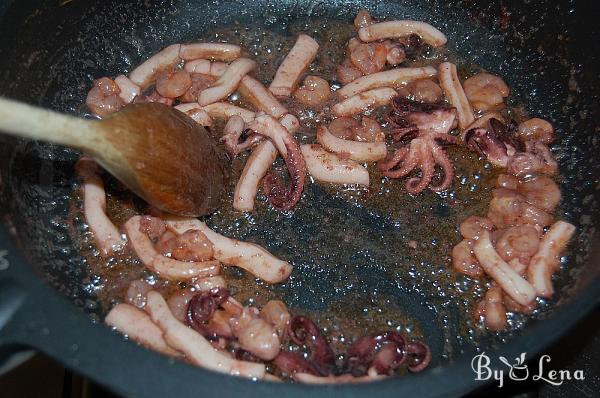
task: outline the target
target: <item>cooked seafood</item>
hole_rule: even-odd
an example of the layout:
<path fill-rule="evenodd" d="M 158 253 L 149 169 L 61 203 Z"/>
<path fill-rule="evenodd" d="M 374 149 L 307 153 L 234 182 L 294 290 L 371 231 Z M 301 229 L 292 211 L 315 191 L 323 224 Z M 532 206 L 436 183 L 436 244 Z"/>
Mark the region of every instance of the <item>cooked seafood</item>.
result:
<path fill-rule="evenodd" d="M 134 102 L 151 101 L 172 106 L 208 128 L 229 152 L 239 178 L 227 205 L 251 225 L 259 211 L 285 211 L 276 217 L 294 217 L 295 211 L 303 211 L 303 191 L 316 180 L 323 185 L 339 184 L 345 190 L 368 196 L 378 189 L 384 197 L 398 178 L 406 178 L 400 189 L 412 195 L 433 195 L 425 188 L 455 200 L 460 193 L 450 192 L 460 160 L 471 152 L 496 169 L 487 213 L 467 217 L 457 225 L 462 241 L 452 241 L 451 268 L 483 286 L 471 311 L 484 330 L 498 332 L 511 327 L 511 312 L 532 314 L 541 301 L 554 295 L 552 276 L 560 267 L 561 257 L 577 228 L 555 216 L 562 197 L 556 178 L 558 165 L 549 146 L 555 138 L 554 126 L 540 118 L 526 119 L 510 108 L 510 89 L 502 77 L 483 70 L 465 77 L 456 65 L 439 56 L 425 57 L 421 53 L 443 46 L 448 38 L 428 23 L 410 20 L 376 21 L 365 9 L 356 15 L 353 37 L 343 38 L 340 58 L 330 57 L 313 37 L 299 31 L 289 53 L 267 60 L 235 43 L 202 42 L 170 45 L 125 75 L 95 79 L 85 102 L 91 112 L 102 119 Z M 425 370 L 437 355 L 423 342 L 396 329 L 357 334 L 347 339 L 339 325 L 325 327 L 301 310 L 267 296 L 255 301 L 264 291 L 246 297 L 238 290 L 232 268 L 254 280 L 257 289 L 273 284 L 295 283 L 293 264 L 276 256 L 296 250 L 299 240 L 287 247 L 281 236 L 269 235 L 264 247 L 227 236 L 241 237 L 206 220 L 176 217 L 137 205 L 115 218 L 109 207 L 103 181 L 94 162 L 83 157 L 76 166 L 82 189 L 83 214 L 101 257 L 133 258 L 139 272 L 124 285 L 104 322 L 145 346 L 211 370 L 257 379 L 333 384 L 376 381 L 396 374 L 403 368 L 413 373 Z M 409 237 L 406 245 L 416 251 L 420 246 L 416 238 Z M 325 58 L 341 60 L 333 66 Z M 341 230 L 343 242 L 352 240 Z"/>

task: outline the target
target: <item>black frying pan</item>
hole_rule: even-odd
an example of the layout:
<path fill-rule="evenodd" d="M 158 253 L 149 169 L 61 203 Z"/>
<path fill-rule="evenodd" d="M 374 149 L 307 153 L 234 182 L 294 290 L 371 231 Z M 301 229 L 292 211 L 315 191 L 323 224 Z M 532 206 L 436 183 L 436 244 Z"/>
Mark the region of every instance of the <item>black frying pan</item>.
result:
<path fill-rule="evenodd" d="M 361 288 L 348 294 L 380 293 L 396 299 L 422 324 L 424 338 L 431 345 L 435 359 L 428 372 L 373 384 L 319 387 L 290 384 L 258 383 L 211 373 L 167 358 L 127 342 L 107 328 L 89 321 L 101 317 L 106 309 L 99 306 L 94 293 L 95 280 L 89 274 L 82 257 L 75 252 L 64 222 L 69 208 L 76 152 L 47 145 L 0 136 L 0 200 L 4 226 L 0 231 L 0 360 L 23 348 L 32 347 L 60 360 L 67 366 L 127 396 L 199 396 L 206 394 L 257 396 L 301 396 L 311 394 L 348 396 L 381 395 L 456 396 L 482 385 L 474 381 L 470 363 L 476 345 L 495 359 L 499 354 L 511 359 L 526 351 L 530 359 L 569 328 L 598 303 L 600 285 L 594 251 L 598 243 L 598 179 L 600 171 L 598 132 L 600 65 L 594 46 L 600 38 L 596 22 L 600 7 L 589 2 L 531 1 L 527 5 L 486 1 L 322 2 L 162 1 L 74 0 L 70 2 L 23 0 L 0 4 L 3 17 L 0 27 L 0 95 L 78 114 L 92 78 L 121 73 L 167 44 L 194 40 L 217 24 L 255 24 L 267 21 L 277 34 L 287 34 L 283 23 L 318 17 L 351 20 L 359 8 L 369 8 L 376 17 L 412 18 L 431 22 L 449 36 L 449 49 L 504 78 L 531 113 L 552 120 L 560 137 L 556 149 L 564 178 L 562 216 L 579 226 L 579 234 L 573 245 L 567 268 L 559 274 L 557 300 L 522 330 L 500 337 L 483 337 L 471 344 L 458 339 L 460 322 L 456 307 L 443 308 L 425 292 L 405 286 L 390 287 L 384 266 L 364 270 L 344 269 L 359 279 Z M 317 259 L 301 247 L 309 236 L 326 239 L 333 228 L 359 227 L 365 235 L 391 236 L 419 220 L 394 218 L 396 213 L 384 214 L 353 206 L 316 185 L 311 185 L 302 200 L 308 204 L 289 219 L 273 213 L 258 219 L 256 228 L 228 232 L 263 244 L 295 263 L 296 290 L 291 289 L 286 300 L 298 307 L 316 311 L 335 298 L 330 287 L 343 276 L 338 272 L 319 272 L 324 253 L 317 251 Z M 394 246 L 377 247 L 370 247 L 383 266 L 387 257 L 402 257 L 402 251 Z M 439 333 L 443 322 L 450 321 L 451 358 L 441 358 L 445 335 Z M 441 201 L 433 209 L 441 221 L 451 224 L 453 216 Z M 332 250 L 333 262 L 345 260 L 340 250 Z M 284 244 L 293 236 L 298 240 L 293 244 Z"/>

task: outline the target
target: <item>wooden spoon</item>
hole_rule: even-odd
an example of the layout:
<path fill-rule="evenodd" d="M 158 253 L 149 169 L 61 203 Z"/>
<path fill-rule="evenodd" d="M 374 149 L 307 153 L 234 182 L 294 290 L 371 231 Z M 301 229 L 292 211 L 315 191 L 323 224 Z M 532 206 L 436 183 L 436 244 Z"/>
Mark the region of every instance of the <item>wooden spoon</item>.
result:
<path fill-rule="evenodd" d="M 6 99 L 0 98 L 0 130 L 17 136 L 56 143 L 80 149 L 91 155 L 108 171 L 144 200 L 161 210 L 178 215 L 199 216 L 212 213 L 219 207 L 229 174 L 229 163 L 225 155 L 218 147 L 205 129 L 183 113 L 163 104 L 155 103 L 142 103 L 129 105 L 118 112 L 98 121 L 80 119 Z"/>

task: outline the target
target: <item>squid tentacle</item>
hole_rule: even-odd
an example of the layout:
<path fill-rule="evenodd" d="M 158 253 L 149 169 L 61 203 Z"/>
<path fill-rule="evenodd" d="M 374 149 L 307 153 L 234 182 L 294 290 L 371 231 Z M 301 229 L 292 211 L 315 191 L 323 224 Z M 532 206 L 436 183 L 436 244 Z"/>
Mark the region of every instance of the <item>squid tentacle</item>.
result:
<path fill-rule="evenodd" d="M 378 167 L 380 171 L 387 171 L 391 170 L 397 166 L 401 162 L 405 159 L 409 152 L 409 147 L 403 147 L 398 149 L 397 149 L 391 157 L 383 160 L 378 163 Z"/>
<path fill-rule="evenodd" d="M 406 184 L 406 188 L 408 192 L 414 195 L 418 194 L 424 190 L 429 184 L 434 176 L 435 164 L 434 160 L 430 152 L 424 144 L 421 151 L 420 150 L 419 156 L 421 163 L 421 177 L 414 177 L 408 180 Z"/>
<path fill-rule="evenodd" d="M 437 147 L 432 150 L 432 154 L 436 164 L 442 168 L 442 173 L 444 177 L 442 181 L 437 185 L 430 185 L 430 189 L 435 192 L 439 192 L 444 190 L 448 188 L 451 184 L 454 176 L 454 171 L 450 160 L 445 152 L 441 148 Z"/>

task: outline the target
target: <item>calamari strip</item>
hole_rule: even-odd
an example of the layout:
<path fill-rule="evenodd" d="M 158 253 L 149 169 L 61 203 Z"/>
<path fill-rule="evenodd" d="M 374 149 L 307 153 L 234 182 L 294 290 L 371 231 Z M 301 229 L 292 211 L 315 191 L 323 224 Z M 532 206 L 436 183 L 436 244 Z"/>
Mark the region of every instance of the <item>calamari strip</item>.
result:
<path fill-rule="evenodd" d="M 357 383 L 370 382 L 384 379 L 387 377 L 383 375 L 371 374 L 363 376 L 359 376 L 357 377 L 350 374 L 346 374 L 337 376 L 332 375 L 328 376 L 317 376 L 307 373 L 295 373 L 293 377 L 295 381 L 310 384 L 340 384 Z"/>
<path fill-rule="evenodd" d="M 279 152 L 283 157 L 287 156 L 287 148 L 284 140 L 285 136 L 289 136 L 290 134 L 285 127 L 281 125 L 281 123 L 271 117 L 264 114 L 259 114 L 252 124 L 247 127 L 251 129 L 262 135 L 263 135 L 271 140 Z"/>
<path fill-rule="evenodd" d="M 220 140 L 224 142 L 226 150 L 231 154 L 235 156 L 245 151 L 259 142 L 263 141 L 264 137 L 256 133 L 250 133 L 249 135 L 243 136 L 244 131 L 249 131 L 245 129 L 245 123 L 241 117 L 237 116 L 232 116 L 227 122 L 223 129 L 223 134 Z"/>
<path fill-rule="evenodd" d="M 167 226 L 179 234 L 191 229 L 199 230 L 214 244 L 214 258 L 227 265 L 237 266 L 249 272 L 259 278 L 271 283 L 278 283 L 288 278 L 293 268 L 289 263 L 278 259 L 263 248 L 255 244 L 236 240 L 221 235 L 213 231 L 204 223 L 194 218 L 179 217 L 168 215 L 161 216 L 167 224 Z"/>
<path fill-rule="evenodd" d="M 208 60 L 204 59 L 198 59 L 196 60 L 187 62 L 184 66 L 184 70 L 190 73 L 195 73 L 213 76 L 214 77 L 220 77 L 227 69 L 227 64 L 220 62 L 212 62 Z"/>
<path fill-rule="evenodd" d="M 104 257 L 120 250 L 124 247 L 125 243 L 121 233 L 108 217 L 106 214 L 106 196 L 102 179 L 97 173 L 99 167 L 95 161 L 90 158 L 83 157 L 76 163 L 76 173 L 83 179 L 82 186 L 84 199 L 83 210 L 85 218 L 90 230 L 93 234 L 98 248 Z"/>
<path fill-rule="evenodd" d="M 235 60 L 241 56 L 241 49 L 239 46 L 225 43 L 191 43 L 189 44 L 182 44 L 178 54 L 180 58 L 186 61 L 201 59 L 211 59 L 228 62 Z"/>
<path fill-rule="evenodd" d="M 333 113 L 338 116 L 350 116 L 370 110 L 380 106 L 387 105 L 393 98 L 397 96 L 397 92 L 393 89 L 384 87 L 362 92 L 346 99 L 339 103 L 335 104 L 332 108 Z"/>
<path fill-rule="evenodd" d="M 238 88 L 239 93 L 256 108 L 276 118 L 279 118 L 287 113 L 287 110 L 269 90 L 261 83 L 257 80 L 249 76 L 244 76 Z"/>
<path fill-rule="evenodd" d="M 255 119 L 255 113 L 251 111 L 231 104 L 226 102 L 216 102 L 205 106 L 201 108 L 207 112 L 210 117 L 216 119 L 228 119 L 235 115 L 240 116 L 247 124 Z"/>
<path fill-rule="evenodd" d="M 348 158 L 360 162 L 372 162 L 380 160 L 386 157 L 387 153 L 387 150 L 385 142 L 363 142 L 341 139 L 331 134 L 326 126 L 319 126 L 317 130 L 317 140 L 326 150 L 337 154 L 344 158 Z"/>
<path fill-rule="evenodd" d="M 556 221 L 544 235 L 540 243 L 538 250 L 531 260 L 528 269 L 528 278 L 533 285 L 538 295 L 542 297 L 551 297 L 554 292 L 551 278 L 554 272 L 558 270 L 560 262 L 559 256 L 565 248 L 575 231 L 575 226 L 565 221 Z"/>
<path fill-rule="evenodd" d="M 129 79 L 143 89 L 147 87 L 152 83 L 156 76 L 160 71 L 173 66 L 180 62 L 179 52 L 181 45 L 179 44 L 174 44 L 167 47 L 154 55 L 134 69 L 129 75 Z"/>
<path fill-rule="evenodd" d="M 198 103 L 203 106 L 208 105 L 227 98 L 231 94 L 236 90 L 243 77 L 256 68 L 256 62 L 247 58 L 239 58 L 232 62 L 227 69 L 215 83 L 210 87 L 200 92 L 198 98 Z"/>
<path fill-rule="evenodd" d="M 196 102 L 190 103 L 183 103 L 176 106 L 174 108 L 188 115 L 195 121 L 201 125 L 208 127 L 212 126 L 212 120 L 209 114 Z"/>
<path fill-rule="evenodd" d="M 129 304 L 117 304 L 108 314 L 105 319 L 106 324 L 115 328 L 120 332 L 126 335 L 131 339 L 148 348 L 171 356 L 179 356 L 180 354 L 175 350 L 168 346 L 163 337 L 163 332 L 152 320 L 145 312 Z"/>
<path fill-rule="evenodd" d="M 266 175 L 263 181 L 264 189 L 268 196 L 270 204 L 281 210 L 290 210 L 297 204 L 301 197 L 304 185 L 306 174 L 306 166 L 298 143 L 293 136 L 279 121 L 268 115 L 264 114 L 259 114 L 254 121 L 248 124 L 248 128 L 270 139 L 285 162 L 289 176 L 289 183 L 286 185 L 281 182 L 277 175 L 271 172 Z"/>
<path fill-rule="evenodd" d="M 508 263 L 519 275 L 524 276 L 525 276 L 526 270 L 527 272 L 528 265 L 523 263 L 517 258 L 512 258 Z"/>
<path fill-rule="evenodd" d="M 437 75 L 437 70 L 429 65 L 425 67 L 405 68 L 396 68 L 385 71 L 375 73 L 358 78 L 344 86 L 336 92 L 342 98 L 347 98 L 368 90 L 383 87 L 397 87 L 415 80 L 429 78 Z"/>
<path fill-rule="evenodd" d="M 270 168 L 277 157 L 278 151 L 271 142 L 267 140 L 259 144 L 252 152 L 250 156 L 247 160 L 243 171 L 239 179 L 235 189 L 233 206 L 236 210 L 245 212 L 254 210 L 254 202 L 258 189 L 259 184 Z"/>
<path fill-rule="evenodd" d="M 494 248 L 490 238 L 490 232 L 487 230 L 483 230 L 479 238 L 475 243 L 473 247 L 473 251 L 482 268 L 491 278 L 495 280 L 510 297 L 521 305 L 529 305 L 536 299 L 536 292 L 532 285 L 522 277 L 508 264 L 501 258 Z"/>
<path fill-rule="evenodd" d="M 261 379 L 265 373 L 265 368 L 264 364 L 248 362 L 234 359 L 227 353 L 216 349 L 207 340 L 194 330 L 186 326 L 175 318 L 164 299 L 157 291 L 149 291 L 147 298 L 146 310 L 152 319 L 164 333 L 164 338 L 169 346 L 184 353 L 187 359 L 196 365 L 219 372 L 234 375 Z"/>
<path fill-rule="evenodd" d="M 494 285 L 486 292 L 484 300 L 485 310 L 485 320 L 484 322 L 487 329 L 494 331 L 506 330 L 507 325 L 506 308 L 503 302 L 503 292 L 501 287 L 497 285 Z"/>
<path fill-rule="evenodd" d="M 194 287 L 200 291 L 203 292 L 209 291 L 216 288 L 227 288 L 227 284 L 225 280 L 222 276 L 219 275 L 215 276 L 202 278 L 194 282 Z"/>
<path fill-rule="evenodd" d="M 260 182 L 269 170 L 277 156 L 278 152 L 274 145 L 268 139 L 256 146 L 247 160 L 243 171 L 236 185 L 233 205 L 234 209 L 245 212 L 253 210 L 255 198 L 258 191 L 258 186 Z M 299 129 L 300 125 L 298 120 L 293 114 L 287 114 L 280 119 L 280 123 L 292 134 Z"/>
<path fill-rule="evenodd" d="M 293 115 L 288 113 L 281 117 L 279 121 L 288 131 L 290 134 L 294 134 L 300 127 L 300 123 L 296 116 Z"/>
<path fill-rule="evenodd" d="M 431 25 L 424 22 L 409 20 L 396 20 L 377 23 L 359 29 L 358 34 L 360 39 L 364 42 L 369 42 L 391 38 L 399 38 L 415 34 L 419 36 L 427 43 L 434 47 L 439 47 L 447 44 L 447 38 L 443 33 Z"/>
<path fill-rule="evenodd" d="M 301 150 L 305 160 L 308 171 L 316 180 L 340 184 L 357 184 L 367 186 L 369 185 L 369 174 L 366 168 L 358 163 L 351 160 L 343 159 L 336 154 L 330 153 L 324 150 L 322 146 L 314 144 L 301 145 Z"/>
<path fill-rule="evenodd" d="M 119 75 L 114 79 L 115 83 L 119 86 L 120 91 L 119 95 L 123 101 L 127 104 L 131 103 L 135 98 L 141 94 L 141 88 L 127 77 L 124 75 Z"/>
<path fill-rule="evenodd" d="M 140 230 L 140 223 L 142 216 L 134 216 L 125 223 L 124 228 L 129 239 L 131 246 L 140 260 L 149 269 L 165 279 L 179 281 L 186 281 L 193 278 L 213 276 L 218 274 L 220 269 L 219 261 L 187 262 L 179 261 L 162 255 L 155 249 L 149 237 Z"/>
<path fill-rule="evenodd" d="M 319 47 L 318 43 L 308 35 L 304 34 L 300 34 L 296 42 L 279 67 L 271 84 L 268 89 L 277 97 L 289 97 L 303 74 L 315 57 L 318 51 Z"/>
<path fill-rule="evenodd" d="M 457 109 L 458 117 L 458 124 L 461 131 L 464 131 L 466 127 L 472 124 L 475 120 L 473 111 L 457 75 L 456 65 L 446 62 L 439 65 L 438 70 L 438 78 L 447 100 Z"/>
<path fill-rule="evenodd" d="M 287 110 L 278 100 L 262 83 L 248 75 L 245 75 L 240 82 L 238 88 L 240 95 L 258 109 L 274 117 L 279 118 L 287 113 Z M 189 62 L 184 66 L 188 72 L 195 73 L 205 74 L 221 78 L 227 69 L 227 64 L 216 62 L 211 62 L 204 59 Z"/>

